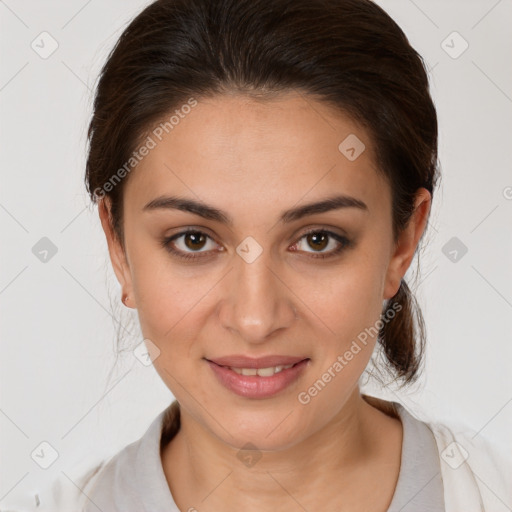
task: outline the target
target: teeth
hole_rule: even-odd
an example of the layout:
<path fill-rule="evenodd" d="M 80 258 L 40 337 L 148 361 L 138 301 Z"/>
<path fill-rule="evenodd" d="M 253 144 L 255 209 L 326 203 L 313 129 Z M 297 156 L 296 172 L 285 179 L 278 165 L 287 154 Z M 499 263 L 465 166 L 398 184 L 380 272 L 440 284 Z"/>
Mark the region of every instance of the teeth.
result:
<path fill-rule="evenodd" d="M 230 369 L 241 375 L 248 376 L 253 376 L 257 375 L 263 377 L 269 377 L 275 374 L 280 372 L 285 369 L 291 368 L 294 365 L 292 364 L 288 365 L 280 365 L 273 367 L 254 369 L 256 368 L 236 368 L 230 367 Z"/>
<path fill-rule="evenodd" d="M 269 377 L 273 376 L 276 372 L 276 368 L 274 367 L 271 367 L 267 368 L 262 368 L 257 370 L 257 374 L 262 377 Z"/>

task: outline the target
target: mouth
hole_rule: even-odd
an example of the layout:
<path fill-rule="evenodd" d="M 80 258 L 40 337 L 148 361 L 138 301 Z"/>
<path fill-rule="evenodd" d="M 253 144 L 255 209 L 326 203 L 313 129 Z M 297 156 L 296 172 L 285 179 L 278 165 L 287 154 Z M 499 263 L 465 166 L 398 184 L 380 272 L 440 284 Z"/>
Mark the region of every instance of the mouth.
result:
<path fill-rule="evenodd" d="M 296 366 L 302 362 L 310 359 L 306 358 L 291 364 L 279 364 L 271 366 L 254 366 L 238 367 L 227 365 L 222 365 L 214 361 L 206 360 L 221 367 L 231 370 L 239 375 L 248 376 L 270 377 L 285 370 L 287 370 Z"/>
<path fill-rule="evenodd" d="M 217 359 L 213 360 L 205 359 L 220 383 L 228 390 L 240 396 L 256 399 L 268 398 L 282 391 L 297 380 L 310 363 L 310 358 L 282 356 L 272 356 L 268 358 L 253 359 L 243 358 L 236 356 L 229 359 L 230 361 Z M 227 362 L 231 364 L 219 364 Z"/>
<path fill-rule="evenodd" d="M 256 358 L 236 354 L 234 355 L 224 356 L 210 359 L 206 359 L 220 366 L 235 368 L 240 368 L 255 369 L 293 365 L 303 360 L 309 358 L 302 356 L 278 355 L 269 355 Z"/>

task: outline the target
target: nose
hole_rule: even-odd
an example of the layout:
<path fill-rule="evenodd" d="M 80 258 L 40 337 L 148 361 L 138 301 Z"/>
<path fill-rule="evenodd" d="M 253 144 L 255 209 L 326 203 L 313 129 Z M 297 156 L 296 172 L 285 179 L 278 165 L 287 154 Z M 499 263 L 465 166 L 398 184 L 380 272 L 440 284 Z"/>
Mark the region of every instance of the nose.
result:
<path fill-rule="evenodd" d="M 235 258 L 235 267 L 229 274 L 229 281 L 224 283 L 225 294 L 219 306 L 218 314 L 222 326 L 238 335 L 241 339 L 253 344 L 263 343 L 277 331 L 289 328 L 297 317 L 296 310 L 293 301 L 294 295 L 278 272 L 270 267 L 270 262 L 262 253 L 253 263 L 248 263 L 241 258 Z"/>

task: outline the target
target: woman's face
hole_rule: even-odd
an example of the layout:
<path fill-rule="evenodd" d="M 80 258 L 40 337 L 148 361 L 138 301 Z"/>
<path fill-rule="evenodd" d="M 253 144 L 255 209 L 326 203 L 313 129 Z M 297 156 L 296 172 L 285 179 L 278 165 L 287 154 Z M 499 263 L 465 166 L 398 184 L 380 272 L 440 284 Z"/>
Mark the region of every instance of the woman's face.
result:
<path fill-rule="evenodd" d="M 357 125 L 324 104 L 290 93 L 264 103 L 238 94 L 201 100 L 166 133 L 151 136 L 156 144 L 131 173 L 124 189 L 124 225 L 126 260 L 117 243 L 109 242 L 116 274 L 138 313 L 143 334 L 160 352 L 153 365 L 180 403 L 183 413 L 218 438 L 238 449 L 250 442 L 261 449 L 281 449 L 298 443 L 327 425 L 355 395 L 359 379 L 374 349 L 383 300 L 394 296 L 412 257 L 415 244 L 404 244 L 399 253 L 392 241 L 390 185 L 375 171 L 374 151 L 368 135 Z M 287 362 L 302 361 L 298 366 L 278 372 L 267 370 L 268 376 L 240 375 L 240 368 L 268 367 L 281 366 Z M 219 360 L 231 356 L 254 358 L 277 356 L 275 360 L 256 362 Z M 189 202 L 177 208 L 178 203 L 163 198 L 170 197 Z M 215 365 L 214 360 L 225 366 L 238 367 L 237 371 Z"/>

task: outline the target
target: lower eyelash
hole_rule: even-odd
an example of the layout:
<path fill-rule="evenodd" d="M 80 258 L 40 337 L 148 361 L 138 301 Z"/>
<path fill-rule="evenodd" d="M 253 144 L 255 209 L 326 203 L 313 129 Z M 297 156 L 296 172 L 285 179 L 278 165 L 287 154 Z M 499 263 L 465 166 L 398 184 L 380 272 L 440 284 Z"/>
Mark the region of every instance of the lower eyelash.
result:
<path fill-rule="evenodd" d="M 166 250 L 168 250 L 170 253 L 179 258 L 187 260 L 191 260 L 199 258 L 202 258 L 202 256 L 198 256 L 193 253 L 184 253 L 177 251 L 170 246 L 165 246 Z"/>

